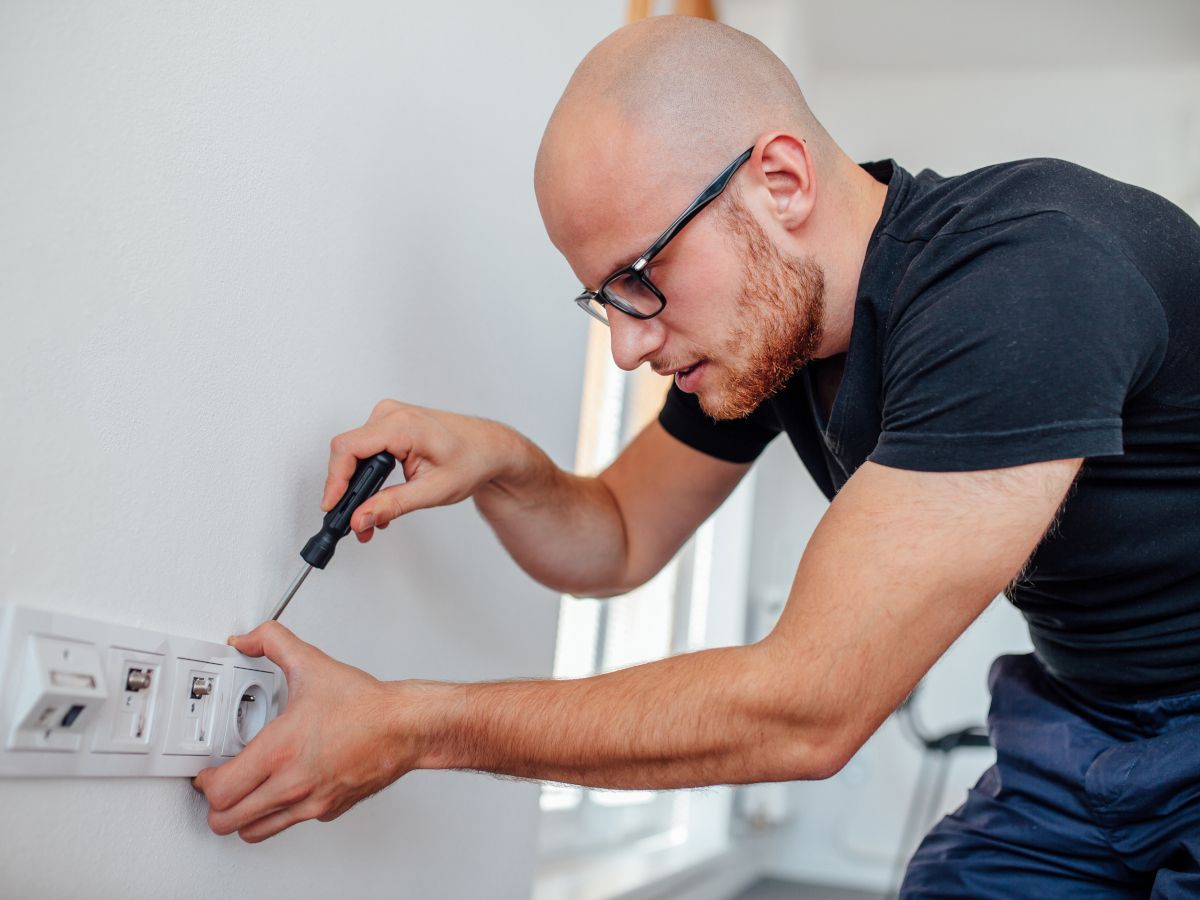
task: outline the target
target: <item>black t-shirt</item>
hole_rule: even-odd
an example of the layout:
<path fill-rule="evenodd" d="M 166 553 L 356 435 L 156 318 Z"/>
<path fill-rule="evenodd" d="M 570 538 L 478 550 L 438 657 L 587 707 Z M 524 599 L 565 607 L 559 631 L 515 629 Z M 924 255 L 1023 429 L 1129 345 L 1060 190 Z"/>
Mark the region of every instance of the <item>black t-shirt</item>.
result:
<path fill-rule="evenodd" d="M 694 397 L 672 387 L 659 419 L 667 431 L 692 447 L 729 461 L 750 462 L 783 430 L 821 489 L 830 499 L 865 459 L 896 468 L 932 471 L 982 470 L 1075 456 L 1086 459 L 1056 528 L 1044 539 L 1008 597 L 1025 615 L 1037 653 L 1053 674 L 1116 695 L 1159 695 L 1200 687 L 1200 227 L 1181 210 L 1154 194 L 1059 160 L 1037 159 L 993 166 L 948 179 L 926 169 L 915 177 L 890 161 L 863 166 L 888 188 L 884 209 L 866 250 L 842 381 L 826 423 L 808 366 L 746 419 L 716 423 L 701 411 Z"/>

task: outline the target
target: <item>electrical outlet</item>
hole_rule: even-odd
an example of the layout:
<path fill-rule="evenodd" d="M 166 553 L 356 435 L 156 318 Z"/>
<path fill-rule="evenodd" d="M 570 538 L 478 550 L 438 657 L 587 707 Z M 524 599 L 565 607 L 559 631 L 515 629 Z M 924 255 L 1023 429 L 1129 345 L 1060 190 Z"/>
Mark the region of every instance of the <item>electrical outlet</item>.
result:
<path fill-rule="evenodd" d="M 17 709 L 17 721 L 9 736 L 7 747 L 12 750 L 37 750 L 75 753 L 81 747 L 83 734 L 107 695 L 99 654 L 94 644 L 61 639 L 38 634 L 28 635 Z"/>
<path fill-rule="evenodd" d="M 170 696 L 170 720 L 163 754 L 210 755 L 216 745 L 214 730 L 218 724 L 216 710 L 224 705 L 221 667 L 200 661 L 182 658 L 177 660 L 173 690 Z"/>
<path fill-rule="evenodd" d="M 93 752 L 130 753 L 149 753 L 158 717 L 158 699 L 161 692 L 163 676 L 163 654 L 112 647 L 108 651 L 108 674 L 113 702 L 108 704 L 98 723 L 92 747 Z"/>
<path fill-rule="evenodd" d="M 235 667 L 230 718 L 227 725 L 222 754 L 226 757 L 234 756 L 251 741 L 273 716 L 276 700 L 276 675 L 272 672 Z"/>
<path fill-rule="evenodd" d="M 287 687 L 283 673 L 269 660 L 244 656 L 222 641 L 204 640 L 34 608 L 0 604 L 0 777 L 191 776 L 236 754 L 286 705 Z"/>

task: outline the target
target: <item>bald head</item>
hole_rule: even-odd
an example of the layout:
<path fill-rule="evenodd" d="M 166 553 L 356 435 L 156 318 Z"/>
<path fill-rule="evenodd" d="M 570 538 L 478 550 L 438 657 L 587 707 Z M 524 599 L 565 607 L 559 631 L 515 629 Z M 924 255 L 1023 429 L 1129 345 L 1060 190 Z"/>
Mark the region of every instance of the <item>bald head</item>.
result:
<path fill-rule="evenodd" d="M 569 172 L 582 165 L 591 170 L 616 154 L 624 158 L 614 167 L 629 174 L 631 164 L 645 170 L 640 160 L 649 160 L 654 178 L 677 177 L 692 185 L 704 183 L 761 134 L 773 130 L 788 131 L 806 140 L 818 166 L 830 139 L 813 115 L 789 69 L 760 41 L 725 25 L 694 17 L 662 16 L 640 20 L 611 34 L 589 53 L 575 71 L 551 117 L 536 161 L 535 180 L 538 190 L 560 186 Z"/>
<path fill-rule="evenodd" d="M 636 293 L 650 285 L 663 301 L 652 318 L 619 313 L 608 318 L 613 359 L 626 370 L 648 362 L 658 373 L 674 372 L 680 389 L 697 394 L 702 408 L 716 418 L 738 417 L 757 407 L 809 359 L 843 352 L 848 345 L 860 268 L 888 189 L 846 156 L 815 119 L 789 69 L 760 42 L 731 28 L 699 18 L 655 16 L 612 33 L 587 55 L 574 73 L 547 126 L 536 162 L 535 189 L 547 232 L 586 289 L 595 290 L 638 260 L 637 281 L 620 280 L 616 294 L 605 294 L 598 302 L 620 311 L 620 289 Z M 714 177 L 751 146 L 753 151 L 719 198 L 648 258 L 645 251 Z"/>
<path fill-rule="evenodd" d="M 590 256 L 589 247 L 606 242 L 602 222 L 620 226 L 629 241 L 651 240 L 690 199 L 727 164 L 766 132 L 783 131 L 805 141 L 815 169 L 829 183 L 841 153 L 811 112 L 790 70 L 761 42 L 728 26 L 695 17 L 661 16 L 640 20 L 609 35 L 583 59 L 569 82 L 547 125 L 535 165 L 535 191 L 550 238 L 569 257 L 595 259 L 598 267 L 618 261 L 611 251 Z M 630 223 L 651 223 L 636 234 L 627 232 Z"/>

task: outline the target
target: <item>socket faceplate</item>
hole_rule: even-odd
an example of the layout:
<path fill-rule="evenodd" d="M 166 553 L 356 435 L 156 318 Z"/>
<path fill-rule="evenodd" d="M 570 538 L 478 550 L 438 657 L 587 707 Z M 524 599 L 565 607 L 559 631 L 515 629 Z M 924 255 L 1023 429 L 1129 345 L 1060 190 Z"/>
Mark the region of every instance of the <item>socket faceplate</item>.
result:
<path fill-rule="evenodd" d="M 278 714 L 286 703 L 286 682 L 278 668 L 268 660 L 243 656 L 228 645 L 38 609 L 0 606 L 0 777 L 42 776 L 190 776 L 239 752 L 244 744 L 235 735 L 242 687 L 256 683 L 256 727 Z"/>

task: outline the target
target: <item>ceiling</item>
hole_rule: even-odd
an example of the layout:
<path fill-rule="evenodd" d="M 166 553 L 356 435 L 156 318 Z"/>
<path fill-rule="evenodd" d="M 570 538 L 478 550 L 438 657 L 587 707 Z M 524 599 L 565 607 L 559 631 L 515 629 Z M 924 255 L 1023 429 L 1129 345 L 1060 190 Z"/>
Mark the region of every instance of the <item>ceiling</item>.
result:
<path fill-rule="evenodd" d="M 792 8 L 791 20 L 802 33 L 793 35 L 811 67 L 824 71 L 878 69 L 1068 66 L 1191 63 L 1200 62 L 1200 2 L 1192 0 L 1014 0 L 1003 3 L 970 0 L 869 0 L 842 2 L 836 0 L 805 0 Z"/>

